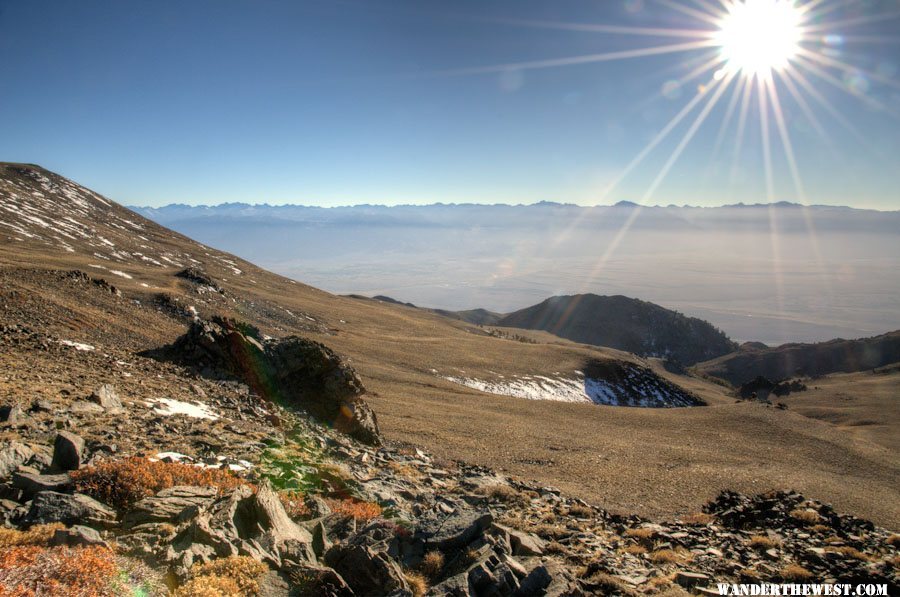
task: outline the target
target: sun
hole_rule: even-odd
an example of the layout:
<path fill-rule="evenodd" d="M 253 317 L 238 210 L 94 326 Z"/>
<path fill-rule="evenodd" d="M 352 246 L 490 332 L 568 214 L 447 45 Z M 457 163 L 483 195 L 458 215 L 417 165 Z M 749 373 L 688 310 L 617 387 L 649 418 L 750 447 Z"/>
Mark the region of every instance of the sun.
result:
<path fill-rule="evenodd" d="M 734 0 L 718 24 L 719 29 L 714 38 L 720 47 L 720 54 L 727 70 L 749 78 L 769 79 L 773 72 L 785 69 L 797 54 L 802 36 L 802 13 L 791 0 Z"/>

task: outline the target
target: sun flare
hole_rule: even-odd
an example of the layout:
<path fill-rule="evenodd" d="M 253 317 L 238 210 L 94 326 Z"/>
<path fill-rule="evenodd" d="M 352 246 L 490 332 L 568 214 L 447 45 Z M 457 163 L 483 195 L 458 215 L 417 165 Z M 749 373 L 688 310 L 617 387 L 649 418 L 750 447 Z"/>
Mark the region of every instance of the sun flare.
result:
<path fill-rule="evenodd" d="M 735 0 L 721 19 L 715 39 L 720 46 L 721 57 L 729 71 L 739 72 L 746 77 L 769 78 L 773 72 L 783 70 L 797 54 L 802 36 L 802 14 L 792 0 Z"/>

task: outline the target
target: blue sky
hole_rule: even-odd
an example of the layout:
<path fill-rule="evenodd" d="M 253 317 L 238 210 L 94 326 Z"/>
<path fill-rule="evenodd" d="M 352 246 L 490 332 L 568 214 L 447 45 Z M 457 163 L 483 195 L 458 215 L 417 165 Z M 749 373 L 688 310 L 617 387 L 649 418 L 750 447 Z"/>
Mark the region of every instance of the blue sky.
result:
<path fill-rule="evenodd" d="M 826 142 L 786 88 L 778 88 L 805 195 L 799 196 L 773 119 L 769 119 L 773 193 L 766 182 L 759 118 L 754 102 L 736 161 L 736 115 L 717 144 L 729 94 L 720 101 L 657 186 L 652 184 L 689 129 L 702 103 L 610 191 L 607 187 L 691 99 L 712 74 L 679 84 L 702 51 L 548 68 L 527 68 L 529 62 L 622 51 L 686 42 L 685 38 L 627 35 L 545 26 L 549 22 L 649 28 L 710 29 L 711 25 L 660 0 L 386 0 L 334 1 L 272 0 L 100 1 L 0 0 L 0 103 L 4 111 L 0 160 L 36 162 L 127 204 L 251 202 L 317 204 L 472 202 L 528 203 L 543 200 L 590 204 L 625 200 L 698 205 L 779 200 L 900 209 L 900 44 L 897 0 L 822 0 L 839 7 L 816 19 L 818 33 L 844 36 L 844 43 L 813 48 L 860 70 L 830 69 L 832 82 L 807 74 L 815 91 L 835 108 L 832 114 L 807 92 L 800 90 L 830 140 Z M 703 0 L 678 0 L 682 6 L 697 8 Z M 525 68 L 477 69 L 523 63 Z"/>

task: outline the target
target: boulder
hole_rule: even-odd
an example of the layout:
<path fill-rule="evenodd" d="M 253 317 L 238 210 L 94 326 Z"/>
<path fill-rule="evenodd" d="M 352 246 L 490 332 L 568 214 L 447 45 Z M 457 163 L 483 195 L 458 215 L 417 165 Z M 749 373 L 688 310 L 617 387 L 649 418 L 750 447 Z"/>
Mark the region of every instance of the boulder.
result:
<path fill-rule="evenodd" d="M 279 568 L 287 561 L 306 563 L 315 563 L 311 534 L 292 521 L 269 483 L 265 482 L 255 495 L 250 487 L 242 486 L 214 502 L 192 519 L 189 525 L 176 536 L 166 559 L 176 564 L 183 575 L 195 561 L 204 561 L 214 557 L 225 557 L 233 555 L 248 555 Z"/>
<path fill-rule="evenodd" d="M 89 523 L 106 524 L 115 521 L 116 513 L 105 505 L 83 494 L 66 494 L 50 491 L 43 491 L 35 494 L 25 521 L 29 524 L 45 524 L 55 522 L 60 522 L 68 525 L 83 523 Z"/>
<path fill-rule="evenodd" d="M 154 523 L 179 523 L 190 517 L 191 513 L 199 514 L 200 511 L 215 500 L 217 493 L 216 487 L 177 486 L 165 489 L 150 497 L 142 499 L 133 505 L 123 518 L 123 522 L 126 527 L 133 527 L 141 524 Z"/>
<path fill-rule="evenodd" d="M 377 552 L 370 548 L 363 545 L 351 545 L 332 548 L 327 554 L 326 561 L 346 582 L 357 595 L 387 595 L 395 593 L 410 594 L 410 588 L 399 565 L 383 552 Z"/>
<path fill-rule="evenodd" d="M 54 445 L 54 450 L 51 468 L 60 471 L 76 470 L 80 469 L 85 442 L 81 437 L 73 433 L 65 431 L 61 431 L 57 435 Z"/>
<path fill-rule="evenodd" d="M 97 530 L 81 525 L 75 525 L 70 528 L 56 530 L 50 541 L 51 545 L 57 546 L 57 545 L 74 547 L 77 546 L 95 546 L 110 547 L 105 540 L 104 542 Z"/>
<path fill-rule="evenodd" d="M 20 442 L 12 441 L 7 444 L 4 448 L 0 449 L 0 479 L 7 477 L 21 465 L 31 459 L 34 455 L 34 451 L 28 446 Z"/>
<path fill-rule="evenodd" d="M 425 520 L 420 526 L 417 532 L 425 541 L 428 549 L 436 549 L 446 553 L 463 548 L 487 530 L 493 522 L 493 516 L 489 513 L 465 512 L 445 518 Z"/>
<path fill-rule="evenodd" d="M 509 535 L 513 555 L 526 557 L 531 556 L 540 556 L 544 554 L 545 545 L 544 541 L 534 534 L 524 532 L 513 529 L 505 529 Z"/>
<path fill-rule="evenodd" d="M 23 491 L 23 496 L 27 499 L 42 491 L 67 492 L 73 488 L 73 483 L 71 478 L 68 473 L 42 475 L 29 472 L 16 471 L 13 475 L 12 480 L 13 486 Z"/>
<path fill-rule="evenodd" d="M 123 405 L 119 396 L 114 386 L 107 384 L 103 384 L 90 395 L 90 400 L 102 407 L 105 411 L 117 412 L 122 410 Z"/>
<path fill-rule="evenodd" d="M 256 393 L 270 400 L 305 410 L 322 421 L 363 442 L 376 445 L 381 442 L 375 414 L 363 398 L 365 389 L 355 371 L 330 349 L 318 342 L 294 336 L 282 339 L 264 339 L 255 327 L 232 319 L 217 317 L 209 321 L 199 320 L 193 322 L 187 333 L 178 339 L 167 351 L 172 359 L 195 369 L 208 376 L 237 378 L 245 383 Z"/>

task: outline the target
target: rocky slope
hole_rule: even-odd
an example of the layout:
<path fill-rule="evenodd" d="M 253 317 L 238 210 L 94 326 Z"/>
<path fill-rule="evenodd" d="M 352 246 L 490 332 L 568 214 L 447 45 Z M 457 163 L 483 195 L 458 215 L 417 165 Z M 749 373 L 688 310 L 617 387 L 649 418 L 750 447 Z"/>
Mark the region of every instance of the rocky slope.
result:
<path fill-rule="evenodd" d="M 394 444 L 371 446 L 323 426 L 297 411 L 261 398 L 242 382 L 201 374 L 198 369 L 106 347 L 71 346 L 54 337 L 20 327 L 6 327 L 0 332 L 3 366 L 0 472 L 0 513 L 6 529 L 0 537 L 17 557 L 0 570 L 0 587 L 52 595 L 61 585 L 49 585 L 61 571 L 51 566 L 36 578 L 29 556 L 46 552 L 57 558 L 113 557 L 116 582 L 151 593 L 178 591 L 180 595 L 562 595 L 712 592 L 716 582 L 880 582 L 897 589 L 898 536 L 790 491 L 753 496 L 725 492 L 699 512 L 666 523 L 616 515 L 550 488 L 458 462 L 439 461 L 421 450 Z M 114 594 L 113 579 L 99 594 Z"/>
<path fill-rule="evenodd" d="M 622 296 L 600 296 L 591 294 L 555 296 L 539 304 L 505 315 L 496 322 L 498 326 L 545 330 L 561 337 L 577 342 L 614 348 L 645 356 L 661 357 L 686 365 L 710 359 L 733 351 L 738 346 L 722 332 L 703 320 L 686 316 L 651 303 Z"/>

